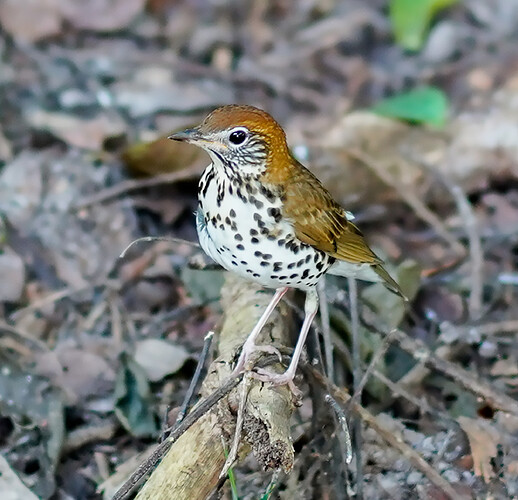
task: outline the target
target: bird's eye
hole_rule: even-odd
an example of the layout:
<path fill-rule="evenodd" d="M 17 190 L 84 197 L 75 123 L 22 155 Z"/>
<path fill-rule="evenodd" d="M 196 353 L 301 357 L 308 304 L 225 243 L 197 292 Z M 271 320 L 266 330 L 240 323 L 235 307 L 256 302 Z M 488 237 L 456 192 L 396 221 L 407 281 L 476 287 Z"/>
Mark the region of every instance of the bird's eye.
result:
<path fill-rule="evenodd" d="M 247 131 L 241 128 L 240 129 L 236 129 L 231 132 L 229 136 L 229 140 L 232 144 L 236 145 L 240 145 L 244 143 L 248 137 L 248 135 Z"/>

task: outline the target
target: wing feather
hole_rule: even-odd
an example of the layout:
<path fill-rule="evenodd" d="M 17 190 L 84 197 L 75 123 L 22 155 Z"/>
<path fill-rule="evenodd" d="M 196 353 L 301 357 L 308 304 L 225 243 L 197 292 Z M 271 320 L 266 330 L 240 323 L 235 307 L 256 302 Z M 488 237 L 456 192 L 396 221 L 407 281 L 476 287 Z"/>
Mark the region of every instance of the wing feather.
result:
<path fill-rule="evenodd" d="M 347 218 L 347 214 L 343 208 L 335 202 L 329 193 L 313 174 L 300 164 L 295 173 L 287 184 L 285 190 L 284 216 L 292 221 L 296 235 L 301 241 L 329 254 L 335 258 L 353 263 L 363 263 L 378 264 L 382 262 L 368 246 L 360 230 L 351 222 Z"/>

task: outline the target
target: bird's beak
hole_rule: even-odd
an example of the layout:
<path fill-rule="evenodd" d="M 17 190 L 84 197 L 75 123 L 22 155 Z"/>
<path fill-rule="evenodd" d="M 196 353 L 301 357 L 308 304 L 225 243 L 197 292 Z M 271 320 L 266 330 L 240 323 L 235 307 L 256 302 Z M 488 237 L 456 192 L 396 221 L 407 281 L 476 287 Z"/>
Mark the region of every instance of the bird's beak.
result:
<path fill-rule="evenodd" d="M 173 134 L 168 137 L 170 139 L 183 142 L 194 143 L 198 142 L 204 138 L 196 127 L 191 129 L 187 129 Z"/>

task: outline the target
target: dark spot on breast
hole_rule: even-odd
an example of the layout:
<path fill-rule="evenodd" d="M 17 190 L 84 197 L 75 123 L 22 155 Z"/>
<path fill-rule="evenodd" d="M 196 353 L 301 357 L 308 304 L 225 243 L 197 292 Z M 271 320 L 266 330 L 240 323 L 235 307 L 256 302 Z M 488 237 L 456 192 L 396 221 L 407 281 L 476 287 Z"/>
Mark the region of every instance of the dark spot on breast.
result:
<path fill-rule="evenodd" d="M 248 201 L 245 195 L 243 195 L 240 188 L 238 188 L 236 192 L 236 193 L 238 197 L 241 201 L 246 204 Z"/>
<path fill-rule="evenodd" d="M 282 262 L 274 262 L 274 266 L 273 268 L 274 272 L 277 272 L 281 270 L 282 268 Z"/>
<path fill-rule="evenodd" d="M 298 277 L 298 275 L 299 274 L 295 273 L 289 276 L 291 277 L 288 278 L 293 279 Z"/>
<path fill-rule="evenodd" d="M 225 219 L 225 223 L 228 225 L 232 224 L 231 223 L 231 221 L 229 217 L 227 216 Z"/>
<path fill-rule="evenodd" d="M 287 268 L 289 269 L 293 269 L 295 267 L 296 263 L 293 262 L 293 263 L 288 264 Z"/>
<path fill-rule="evenodd" d="M 252 203 L 254 203 L 257 209 L 259 209 L 263 208 L 264 204 L 263 202 L 257 199 L 254 199 L 256 200 Z"/>
<path fill-rule="evenodd" d="M 229 214 L 231 218 L 235 218 L 236 217 L 236 213 L 235 213 L 234 209 L 231 209 L 229 213 Z"/>
<path fill-rule="evenodd" d="M 236 266 L 239 264 L 234 260 L 232 260 L 231 263 L 232 265 Z"/>
<path fill-rule="evenodd" d="M 274 193 L 263 185 L 261 185 L 260 189 L 260 193 L 265 196 L 268 200 L 269 201 L 274 201 L 276 197 Z"/>
<path fill-rule="evenodd" d="M 262 218 L 260 214 L 256 212 L 255 214 L 254 212 L 253 219 L 255 221 L 260 221 Z"/>
<path fill-rule="evenodd" d="M 241 241 L 243 240 L 242 236 L 238 233 L 236 235 L 235 233 L 234 239 L 237 241 Z"/>
<path fill-rule="evenodd" d="M 267 211 L 268 215 L 274 218 L 275 222 L 279 222 L 282 218 L 282 216 L 280 210 L 277 208 L 269 208 Z"/>
<path fill-rule="evenodd" d="M 285 276 L 279 276 L 279 279 L 281 280 L 285 280 L 289 277 Z"/>
<path fill-rule="evenodd" d="M 262 252 L 258 251 L 255 251 L 254 254 L 254 256 L 259 257 L 263 256 L 262 255 Z"/>
<path fill-rule="evenodd" d="M 285 239 L 279 239 L 278 242 L 278 246 L 280 247 L 285 245 L 286 241 Z"/>
<path fill-rule="evenodd" d="M 223 224 L 220 224 L 219 227 L 220 230 L 224 231 L 225 227 Z"/>
<path fill-rule="evenodd" d="M 271 259 L 272 258 L 272 254 L 263 254 L 263 258 L 267 260 Z"/>
<path fill-rule="evenodd" d="M 246 266 L 247 264 L 247 262 L 243 260 L 240 261 L 241 264 Z"/>
<path fill-rule="evenodd" d="M 235 247 L 239 250 L 244 250 L 244 246 L 241 244 L 239 244 Z"/>
<path fill-rule="evenodd" d="M 253 275 L 252 276 L 256 278 L 259 278 L 260 276 L 261 275 L 257 273 L 253 273 Z"/>
<path fill-rule="evenodd" d="M 258 235 L 258 231 L 255 229 L 251 229 L 250 231 L 250 235 L 252 236 L 256 236 Z"/>
<path fill-rule="evenodd" d="M 259 239 L 255 237 L 252 237 L 250 241 L 251 241 L 251 243 L 255 244 L 259 243 Z"/>
<path fill-rule="evenodd" d="M 221 215 L 218 213 L 216 216 L 218 222 L 221 221 Z"/>
<path fill-rule="evenodd" d="M 278 277 L 277 275 L 276 275 L 271 275 L 270 278 L 274 280 L 279 278 Z"/>
<path fill-rule="evenodd" d="M 308 254 L 305 259 L 305 262 L 308 263 L 309 263 L 309 262 L 311 259 L 311 254 L 308 253 Z M 301 262 L 300 260 L 299 262 Z"/>
<path fill-rule="evenodd" d="M 266 267 L 269 266 L 269 262 L 265 261 L 261 261 L 260 264 L 262 267 Z"/>
<path fill-rule="evenodd" d="M 304 279 L 308 278 L 309 274 L 309 269 L 306 269 L 301 276 L 302 279 Z"/>

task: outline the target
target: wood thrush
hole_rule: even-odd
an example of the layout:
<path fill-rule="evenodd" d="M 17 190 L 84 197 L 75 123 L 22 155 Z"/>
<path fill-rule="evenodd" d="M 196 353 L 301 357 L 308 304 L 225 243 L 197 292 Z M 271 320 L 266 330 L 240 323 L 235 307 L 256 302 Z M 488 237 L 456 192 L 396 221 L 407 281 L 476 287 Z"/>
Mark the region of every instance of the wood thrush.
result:
<path fill-rule="evenodd" d="M 255 351 L 279 352 L 272 346 L 256 346 L 255 340 L 274 309 L 289 288 L 297 288 L 306 291 L 305 317 L 289 367 L 284 374 L 275 374 L 263 369 L 256 369 L 255 377 L 279 385 L 292 383 L 307 334 L 318 308 L 317 283 L 326 273 L 374 282 L 381 282 L 394 293 L 404 297 L 398 285 L 384 268 L 380 259 L 368 246 L 361 232 L 350 220 L 353 216 L 337 203 L 316 177 L 290 154 L 283 129 L 268 113 L 251 106 L 228 105 L 215 109 L 199 126 L 171 135 L 171 139 L 188 142 L 203 148 L 213 161 L 205 170 L 199 182 L 198 195 L 197 229 L 201 246 L 210 257 L 226 269 L 276 291 L 269 305 L 245 342 L 233 373 L 238 374 L 244 370 Z"/>

